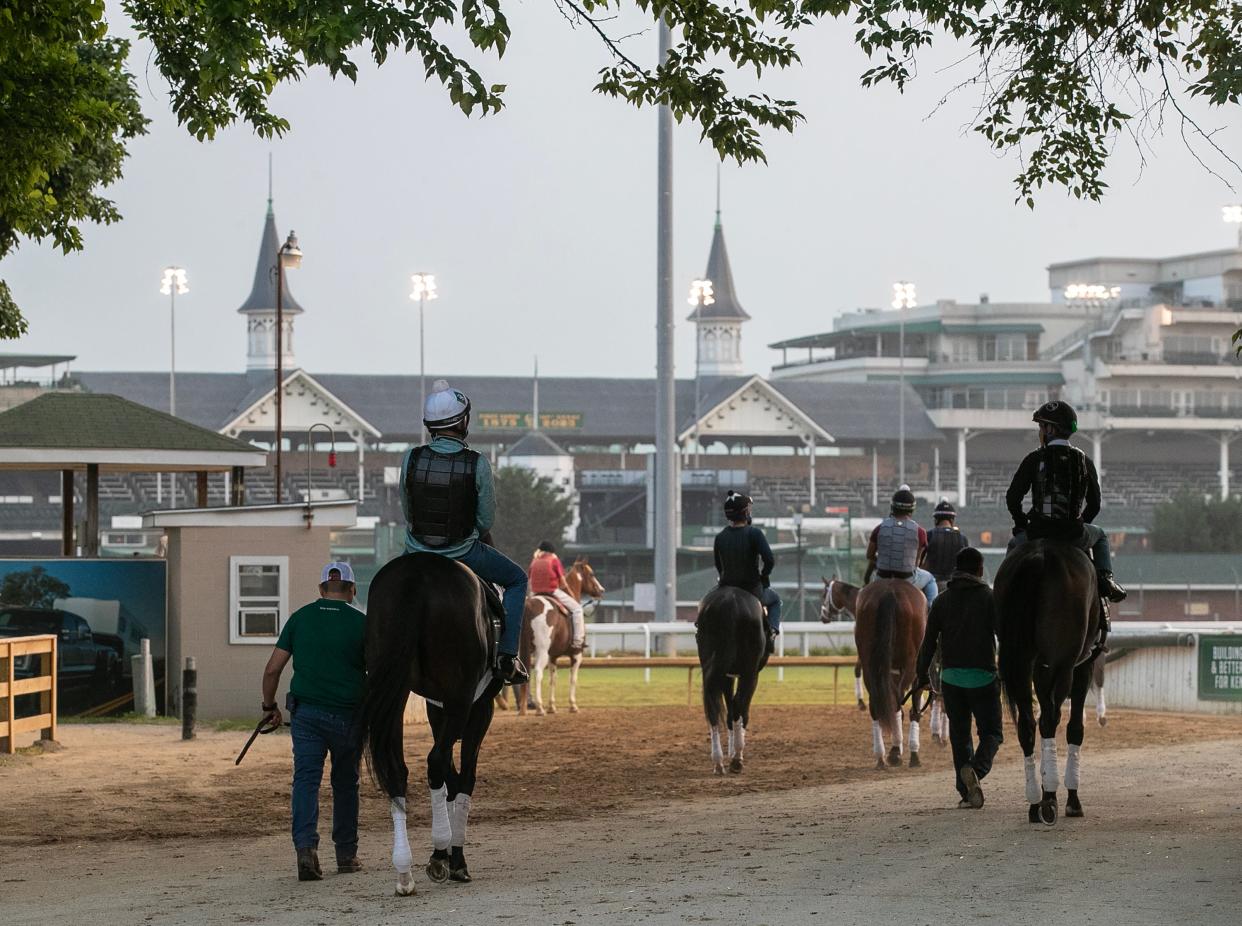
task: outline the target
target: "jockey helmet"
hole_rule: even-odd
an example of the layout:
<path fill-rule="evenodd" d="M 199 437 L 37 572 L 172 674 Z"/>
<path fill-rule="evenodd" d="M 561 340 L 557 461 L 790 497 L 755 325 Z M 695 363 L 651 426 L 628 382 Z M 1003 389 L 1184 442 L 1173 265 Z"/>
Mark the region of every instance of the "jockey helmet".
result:
<path fill-rule="evenodd" d="M 537 549 L 542 552 L 547 553 L 555 553 L 556 551 L 554 545 L 550 542 L 545 540 L 539 543 Z"/>
<path fill-rule="evenodd" d="M 440 379 L 433 382 L 432 391 L 427 397 L 423 411 L 423 424 L 431 431 L 447 430 L 469 421 L 471 406 L 469 398 L 463 393 L 452 388 L 446 380 Z"/>
<path fill-rule="evenodd" d="M 743 520 L 747 509 L 752 505 L 752 499 L 743 493 L 733 491 L 729 491 L 723 504 L 724 514 L 731 521 Z"/>
<path fill-rule="evenodd" d="M 891 509 L 894 514 L 911 514 L 915 510 L 916 504 L 916 500 L 914 495 L 908 485 L 902 485 L 892 497 L 891 505 Z"/>
<path fill-rule="evenodd" d="M 954 520 L 957 514 L 956 510 L 947 498 L 942 498 L 934 510 L 934 519 L 938 521 L 941 520 Z"/>
<path fill-rule="evenodd" d="M 1033 415 L 1032 421 L 1051 425 L 1066 435 L 1076 433 L 1078 426 L 1077 414 L 1067 402 L 1052 400 L 1039 407 Z"/>

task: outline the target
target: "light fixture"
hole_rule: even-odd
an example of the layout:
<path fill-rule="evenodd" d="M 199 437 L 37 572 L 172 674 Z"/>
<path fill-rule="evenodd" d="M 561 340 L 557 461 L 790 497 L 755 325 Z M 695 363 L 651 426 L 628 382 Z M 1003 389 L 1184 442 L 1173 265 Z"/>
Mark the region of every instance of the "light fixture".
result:
<path fill-rule="evenodd" d="M 410 295 L 411 300 L 424 300 L 429 301 L 438 298 L 434 274 L 420 272 L 412 275 L 412 289 Z"/>
<path fill-rule="evenodd" d="M 1227 205 L 1222 207 L 1222 220 L 1228 223 L 1242 223 L 1242 205 Z"/>
<path fill-rule="evenodd" d="M 1120 297 L 1121 290 L 1119 286 L 1107 286 L 1099 284 L 1068 284 L 1064 290 L 1064 297 L 1068 300 L 1100 300 L 1115 299 Z"/>
<path fill-rule="evenodd" d="M 706 279 L 697 279 L 692 282 L 687 300 L 690 305 L 694 306 L 715 304 L 713 281 Z"/>
<path fill-rule="evenodd" d="M 296 269 L 300 267 L 304 253 L 300 250 L 295 232 L 291 231 L 286 242 L 280 250 L 280 258 L 282 266 L 287 269 Z"/>
<path fill-rule="evenodd" d="M 893 309 L 913 308 L 917 306 L 916 288 L 914 284 L 905 281 L 901 281 L 893 284 L 893 298 L 891 304 Z"/>
<path fill-rule="evenodd" d="M 184 294 L 188 292 L 187 274 L 184 268 L 170 266 L 164 269 L 160 290 L 161 294 L 171 295 L 175 287 L 176 294 Z"/>

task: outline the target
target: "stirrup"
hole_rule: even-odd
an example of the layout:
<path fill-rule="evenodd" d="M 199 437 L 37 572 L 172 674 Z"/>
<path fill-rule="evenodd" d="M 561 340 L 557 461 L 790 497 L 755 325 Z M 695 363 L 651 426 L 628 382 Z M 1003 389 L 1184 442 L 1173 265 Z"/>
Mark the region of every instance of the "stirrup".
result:
<path fill-rule="evenodd" d="M 502 653 L 497 656 L 495 669 L 505 685 L 523 685 L 529 683 L 529 676 L 519 657 L 515 655 Z"/>

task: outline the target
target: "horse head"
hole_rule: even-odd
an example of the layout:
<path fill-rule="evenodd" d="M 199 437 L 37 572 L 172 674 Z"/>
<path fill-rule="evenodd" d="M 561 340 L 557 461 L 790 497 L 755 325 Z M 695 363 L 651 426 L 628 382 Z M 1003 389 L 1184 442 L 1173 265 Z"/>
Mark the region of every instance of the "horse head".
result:
<path fill-rule="evenodd" d="M 824 590 L 820 612 L 821 623 L 829 623 L 847 618 L 854 619 L 853 610 L 857 595 L 858 589 L 848 583 L 843 582 L 835 576 L 831 579 L 821 577 L 824 584 Z"/>
<path fill-rule="evenodd" d="M 593 570 L 586 558 L 579 557 L 574 563 L 571 572 L 578 574 L 581 584 L 581 591 L 580 598 L 601 599 L 605 593 L 605 589 L 598 580 Z"/>

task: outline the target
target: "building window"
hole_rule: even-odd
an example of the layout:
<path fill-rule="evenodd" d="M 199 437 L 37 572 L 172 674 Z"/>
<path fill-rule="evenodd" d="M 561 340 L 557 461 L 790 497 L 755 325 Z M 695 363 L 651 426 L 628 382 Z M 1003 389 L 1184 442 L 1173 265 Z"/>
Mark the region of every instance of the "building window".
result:
<path fill-rule="evenodd" d="M 230 643 L 274 645 L 288 615 L 288 556 L 231 556 L 230 561 Z"/>

